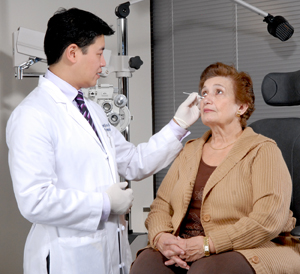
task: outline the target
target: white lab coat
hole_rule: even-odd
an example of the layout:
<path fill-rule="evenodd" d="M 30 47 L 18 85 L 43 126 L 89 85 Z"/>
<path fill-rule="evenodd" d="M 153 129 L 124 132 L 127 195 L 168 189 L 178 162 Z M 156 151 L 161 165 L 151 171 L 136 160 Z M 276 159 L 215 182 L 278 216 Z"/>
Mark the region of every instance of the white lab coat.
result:
<path fill-rule="evenodd" d="M 99 140 L 91 127 L 79 111 L 53 83 L 41 76 L 38 87 L 30 93 L 13 112 L 7 124 L 7 142 L 9 149 L 9 165 L 15 194 L 20 211 L 24 217 L 33 223 L 25 245 L 24 260 L 24 274 L 46 274 L 46 257 L 50 252 L 50 272 L 56 274 L 120 274 L 119 261 L 118 228 L 121 232 L 122 264 L 128 274 L 131 258 L 126 229 L 123 223 L 119 225 L 119 217 L 111 214 L 107 222 L 100 221 L 103 203 L 102 193 L 112 184 L 119 182 L 119 175 L 129 180 L 140 180 L 160 170 L 171 162 L 182 148 L 181 144 L 174 135 L 168 125 L 146 143 L 141 144 L 136 147 L 127 141 L 120 132 L 110 125 L 102 108 L 94 102 L 87 100 L 87 104 L 104 147 L 104 151 Z"/>

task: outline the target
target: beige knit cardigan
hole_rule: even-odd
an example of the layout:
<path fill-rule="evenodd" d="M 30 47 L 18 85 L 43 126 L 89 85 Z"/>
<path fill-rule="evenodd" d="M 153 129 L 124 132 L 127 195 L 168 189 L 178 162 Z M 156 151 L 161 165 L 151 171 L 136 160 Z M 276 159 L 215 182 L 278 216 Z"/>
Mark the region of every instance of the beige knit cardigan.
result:
<path fill-rule="evenodd" d="M 250 128 L 246 128 L 224 160 L 215 170 L 210 177 L 204 189 L 201 211 L 201 221 L 206 235 L 212 238 L 217 253 L 233 250 L 242 253 L 258 274 L 263 273 L 284 273 L 293 274 L 300 273 L 300 241 L 292 238 L 289 233 L 295 225 L 295 221 L 289 208 L 291 200 L 292 185 L 290 175 L 281 153 L 274 141 L 256 133 Z M 173 163 L 157 192 L 157 196 L 151 206 L 151 210 L 145 223 L 149 233 L 149 246 L 153 246 L 154 237 L 161 232 L 168 232 L 177 235 L 182 221 L 187 211 L 190 201 L 202 153 L 203 146 L 211 135 L 211 131 L 207 131 L 201 138 L 189 141 Z"/>

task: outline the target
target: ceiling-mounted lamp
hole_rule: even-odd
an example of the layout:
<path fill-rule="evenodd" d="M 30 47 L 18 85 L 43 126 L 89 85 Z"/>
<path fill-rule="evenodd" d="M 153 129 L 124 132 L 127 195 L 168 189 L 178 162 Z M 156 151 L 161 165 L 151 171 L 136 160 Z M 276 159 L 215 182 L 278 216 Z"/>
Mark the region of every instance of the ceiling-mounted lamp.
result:
<path fill-rule="evenodd" d="M 268 27 L 267 28 L 269 33 L 273 36 L 281 40 L 282 41 L 286 41 L 293 35 L 294 31 L 294 29 L 284 17 L 280 16 L 274 16 L 259 9 L 241 0 L 229 0 L 231 1 L 238 4 L 243 6 L 248 9 L 264 17 L 263 21 L 267 23 Z"/>

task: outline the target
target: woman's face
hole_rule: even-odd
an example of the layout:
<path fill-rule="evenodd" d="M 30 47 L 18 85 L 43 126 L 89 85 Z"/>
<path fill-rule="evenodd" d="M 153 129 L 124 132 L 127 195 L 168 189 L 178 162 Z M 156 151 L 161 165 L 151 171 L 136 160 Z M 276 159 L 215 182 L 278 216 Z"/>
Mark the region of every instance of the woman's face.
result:
<path fill-rule="evenodd" d="M 230 124 L 238 122 L 240 125 L 239 119 L 236 115 L 238 111 L 242 114 L 246 111 L 247 107 L 241 104 L 237 104 L 234 92 L 232 79 L 225 77 L 218 76 L 209 79 L 204 82 L 204 85 L 201 91 L 201 95 L 204 97 L 201 101 L 201 117 L 203 124 L 204 124 L 210 127 L 213 126 L 219 126 L 223 127 Z"/>

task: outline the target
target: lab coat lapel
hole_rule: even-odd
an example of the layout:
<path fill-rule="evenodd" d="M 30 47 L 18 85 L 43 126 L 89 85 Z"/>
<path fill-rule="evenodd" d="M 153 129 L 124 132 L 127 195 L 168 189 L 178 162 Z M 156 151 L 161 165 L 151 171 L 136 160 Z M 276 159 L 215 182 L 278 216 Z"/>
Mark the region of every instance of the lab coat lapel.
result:
<path fill-rule="evenodd" d="M 57 104 L 62 104 L 65 108 L 66 112 L 86 131 L 90 134 L 93 139 L 101 146 L 102 146 L 96 134 L 88 122 L 80 112 L 78 108 L 76 108 L 61 91 L 57 86 L 53 84 L 53 83 L 42 76 L 40 76 L 40 79 L 39 86 L 50 95 Z"/>
<path fill-rule="evenodd" d="M 66 104 L 67 110 L 67 112 L 81 127 L 91 135 L 91 136 L 98 144 L 99 145 L 103 147 L 100 141 L 95 132 L 89 123 L 86 119 L 74 105 L 70 102 Z M 94 122 L 94 118 L 93 116 L 93 120 Z M 98 133 L 99 135 L 99 132 Z"/>
<path fill-rule="evenodd" d="M 108 158 L 110 164 L 112 175 L 115 181 L 117 181 L 117 177 L 116 179 L 117 173 L 114 158 L 114 157 L 111 153 L 113 144 L 111 143 L 112 141 L 110 136 L 108 136 L 108 134 L 103 127 L 100 119 L 97 113 L 89 102 L 87 100 L 86 104 L 88 108 L 93 119 L 93 121 L 99 136 L 105 149 L 105 150 L 109 157 Z"/>
<path fill-rule="evenodd" d="M 106 133 L 102 125 L 101 121 L 98 116 L 97 113 L 92 106 L 87 100 L 86 103 L 86 104 L 91 115 L 95 126 L 98 134 L 104 146 L 106 151 L 108 151 L 111 149 L 110 144 L 107 143 L 107 138 L 108 138 Z"/>

